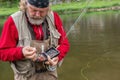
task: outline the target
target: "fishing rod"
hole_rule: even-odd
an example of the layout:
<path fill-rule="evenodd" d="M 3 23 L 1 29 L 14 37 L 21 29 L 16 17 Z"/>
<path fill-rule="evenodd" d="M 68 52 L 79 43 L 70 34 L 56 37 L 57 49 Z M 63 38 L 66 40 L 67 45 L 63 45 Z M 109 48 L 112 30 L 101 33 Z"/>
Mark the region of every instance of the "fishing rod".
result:
<path fill-rule="evenodd" d="M 89 8 L 89 4 L 90 6 L 91 4 L 94 0 L 87 0 L 86 2 L 86 6 L 81 13 L 74 23 L 70 28 L 63 39 L 61 40 L 64 41 L 66 37 L 67 37 L 74 27 L 74 26 L 77 22 L 81 20 L 81 19 L 85 14 L 88 8 Z M 53 21 L 52 21 L 50 16 L 47 17 L 51 20 L 50 21 L 54 27 Z"/>
<path fill-rule="evenodd" d="M 81 20 L 82 16 L 85 15 L 86 12 L 89 6 L 93 1 L 94 0 L 87 0 L 86 2 L 86 6 L 83 10 L 82 12 L 79 16 L 74 23 L 70 28 L 63 39 L 62 38 L 62 43 L 69 34 L 72 30 L 74 26 L 77 22 Z M 62 59 L 58 64 L 59 68 L 60 67 L 64 59 Z M 52 21 L 50 16 L 47 17 L 51 20 L 50 21 L 54 27 L 53 21 Z"/>
<path fill-rule="evenodd" d="M 85 14 L 88 8 L 90 7 L 88 6 L 92 4 L 91 3 L 95 0 L 87 0 L 86 2 L 86 6 L 83 10 L 81 14 L 79 16 L 74 23 L 70 28 L 67 33 L 65 37 L 67 37 L 73 29 L 75 24 L 82 19 L 82 18 Z"/>
<path fill-rule="evenodd" d="M 64 41 L 66 37 L 67 37 L 74 27 L 74 26 L 77 22 L 81 20 L 82 16 L 84 16 L 89 6 L 94 0 L 87 0 L 86 2 L 86 6 L 83 10 L 82 12 L 79 16 L 74 23 L 70 28 L 68 32 L 67 32 L 65 37 L 64 37 L 62 41 Z M 64 60 L 63 58 L 58 64 L 59 68 L 61 66 Z"/>

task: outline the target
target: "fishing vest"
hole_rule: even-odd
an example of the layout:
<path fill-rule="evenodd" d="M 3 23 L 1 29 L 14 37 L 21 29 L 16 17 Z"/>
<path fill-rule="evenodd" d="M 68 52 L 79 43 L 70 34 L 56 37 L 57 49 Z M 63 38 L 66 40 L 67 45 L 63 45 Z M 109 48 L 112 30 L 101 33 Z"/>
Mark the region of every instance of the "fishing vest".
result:
<path fill-rule="evenodd" d="M 18 36 L 19 38 L 17 46 L 22 46 L 20 47 L 26 46 L 30 46 L 30 42 L 32 39 L 30 31 L 28 28 L 28 24 L 25 14 L 25 12 L 19 11 L 15 13 L 10 16 L 12 17 L 15 24 L 18 32 Z M 11 66 L 14 72 L 15 76 L 15 80 L 28 80 L 27 77 L 29 77 L 33 75 L 34 75 L 35 71 L 35 66 L 34 62 L 28 59 L 24 59 L 20 60 L 11 62 Z M 51 45 L 57 46 L 58 44 L 58 40 L 60 37 L 61 36 L 57 29 L 56 29 L 54 21 L 54 15 L 52 11 L 48 13 L 46 17 L 46 18 L 48 25 L 50 33 L 50 45 L 53 46 Z M 56 75 L 56 72 L 53 72 L 54 75 Z"/>

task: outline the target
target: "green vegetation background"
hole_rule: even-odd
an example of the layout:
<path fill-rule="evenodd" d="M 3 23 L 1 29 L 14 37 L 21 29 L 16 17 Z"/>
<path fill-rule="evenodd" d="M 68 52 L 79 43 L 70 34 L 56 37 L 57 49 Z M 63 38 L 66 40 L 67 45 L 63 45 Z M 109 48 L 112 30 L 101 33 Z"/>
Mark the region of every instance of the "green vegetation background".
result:
<path fill-rule="evenodd" d="M 88 0 L 81 0 L 78 2 L 74 1 L 69 3 L 65 3 L 54 5 L 51 6 L 52 10 L 57 11 L 59 13 L 67 12 L 74 11 L 79 11 L 85 8 L 87 5 L 86 1 Z M 0 0 L 0 16 L 4 16 L 9 15 L 13 13 L 18 10 L 19 10 L 19 0 L 11 0 L 11 2 L 5 2 L 5 0 L 4 1 L 2 0 Z M 120 1 L 118 0 L 93 0 L 92 4 L 89 6 L 88 5 L 89 9 L 91 9 L 102 8 L 116 6 L 120 6 Z M 9 0 L 6 0 L 7 1 Z"/>

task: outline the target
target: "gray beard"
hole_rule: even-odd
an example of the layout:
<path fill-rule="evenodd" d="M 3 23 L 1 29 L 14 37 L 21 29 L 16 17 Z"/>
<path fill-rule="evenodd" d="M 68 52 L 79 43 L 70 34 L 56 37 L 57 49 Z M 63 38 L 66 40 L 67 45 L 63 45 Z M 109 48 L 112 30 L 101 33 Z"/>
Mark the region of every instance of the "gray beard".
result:
<path fill-rule="evenodd" d="M 31 24 L 35 25 L 39 25 L 42 24 L 45 19 L 46 18 L 41 18 L 37 19 L 31 18 L 29 14 L 27 13 L 28 20 Z"/>

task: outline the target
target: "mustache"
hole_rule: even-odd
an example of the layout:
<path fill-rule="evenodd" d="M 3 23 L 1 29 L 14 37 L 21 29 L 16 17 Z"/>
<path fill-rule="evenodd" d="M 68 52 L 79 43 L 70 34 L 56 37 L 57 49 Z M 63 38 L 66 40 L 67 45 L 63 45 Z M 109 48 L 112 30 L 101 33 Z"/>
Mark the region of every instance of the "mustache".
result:
<path fill-rule="evenodd" d="M 31 16 L 32 19 L 39 20 L 44 19 L 44 17 L 43 17 Z"/>

